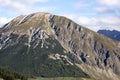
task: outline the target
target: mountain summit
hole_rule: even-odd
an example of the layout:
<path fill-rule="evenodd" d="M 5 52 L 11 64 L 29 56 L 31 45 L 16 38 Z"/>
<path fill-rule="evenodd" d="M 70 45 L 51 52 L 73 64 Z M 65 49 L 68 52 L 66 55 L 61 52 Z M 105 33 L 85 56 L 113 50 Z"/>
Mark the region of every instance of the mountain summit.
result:
<path fill-rule="evenodd" d="M 119 69 L 120 63 L 120 43 L 116 41 L 114 41 L 104 36 L 97 33 L 77 24 L 71 20 L 66 18 L 62 16 L 53 15 L 48 13 L 33 13 L 35 14 L 25 15 L 19 16 L 3 26 L 0 30 L 0 66 L 14 71 L 28 75 L 46 77 L 91 77 L 92 79 L 99 80 L 119 80 L 120 78 L 120 67 Z"/>

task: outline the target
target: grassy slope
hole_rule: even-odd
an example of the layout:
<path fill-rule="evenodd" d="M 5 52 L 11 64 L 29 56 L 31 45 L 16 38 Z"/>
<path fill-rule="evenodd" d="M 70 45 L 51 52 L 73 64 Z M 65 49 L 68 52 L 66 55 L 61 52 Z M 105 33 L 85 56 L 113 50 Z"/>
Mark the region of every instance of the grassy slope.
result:
<path fill-rule="evenodd" d="M 89 78 L 85 78 L 75 77 L 77 78 L 73 77 L 58 77 L 56 78 L 42 78 L 30 79 L 28 80 L 93 80 Z"/>

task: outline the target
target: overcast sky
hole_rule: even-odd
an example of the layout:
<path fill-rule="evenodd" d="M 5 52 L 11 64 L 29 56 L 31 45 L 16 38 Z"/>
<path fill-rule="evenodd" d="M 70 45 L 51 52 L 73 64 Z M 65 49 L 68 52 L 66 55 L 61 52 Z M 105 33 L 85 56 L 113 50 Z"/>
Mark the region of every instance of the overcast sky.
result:
<path fill-rule="evenodd" d="M 59 15 L 65 16 L 71 19 L 79 24 L 89 28 L 90 29 L 96 31 L 100 29 L 105 29 L 114 30 L 112 29 L 119 30 L 120 32 L 120 0 L 0 0 L 0 26 L 8 22 L 12 19 L 20 15 L 24 15 L 37 12 L 46 12 L 54 14 Z"/>

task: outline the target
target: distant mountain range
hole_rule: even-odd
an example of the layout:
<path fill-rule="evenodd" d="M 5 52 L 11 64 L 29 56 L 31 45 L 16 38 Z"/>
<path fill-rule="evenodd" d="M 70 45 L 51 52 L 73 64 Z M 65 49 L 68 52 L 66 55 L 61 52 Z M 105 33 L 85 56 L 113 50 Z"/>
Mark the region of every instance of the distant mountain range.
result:
<path fill-rule="evenodd" d="M 114 40 L 120 41 L 120 31 L 115 30 L 109 31 L 111 30 L 99 30 L 98 33 L 102 34 Z"/>
<path fill-rule="evenodd" d="M 65 17 L 51 14 L 38 12 L 39 13 L 34 13 L 29 15 L 25 15 L 19 16 L 3 26 L 0 30 L 0 67 L 2 67 L 8 70 L 26 75 L 34 77 L 77 77 L 88 78 L 92 78 L 92 80 L 120 80 L 120 43 L 90 30 L 80 25 Z"/>

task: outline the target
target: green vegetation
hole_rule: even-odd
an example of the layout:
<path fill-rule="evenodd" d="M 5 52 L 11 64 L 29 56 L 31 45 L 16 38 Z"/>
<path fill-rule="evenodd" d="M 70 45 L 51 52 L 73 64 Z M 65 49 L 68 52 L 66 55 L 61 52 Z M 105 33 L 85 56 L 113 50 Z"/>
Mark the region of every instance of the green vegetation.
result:
<path fill-rule="evenodd" d="M 26 42 L 27 42 L 26 36 L 22 36 L 17 44 L 8 47 L 4 49 L 0 50 L 0 66 L 4 67 L 10 70 L 15 71 L 28 76 L 33 77 L 39 76 L 44 77 L 90 77 L 85 73 L 81 70 L 81 69 L 74 65 L 66 64 L 66 61 L 62 59 L 58 60 L 54 60 L 49 58 L 48 55 L 53 54 L 67 55 L 67 53 L 64 53 L 64 49 L 63 48 L 59 43 L 58 41 L 52 38 L 46 39 L 47 43 L 44 43 L 44 45 L 42 49 L 41 46 L 42 42 L 43 41 L 39 40 L 40 41 L 37 47 L 34 48 L 34 46 L 37 42 L 37 40 L 31 43 L 31 47 L 29 47 L 23 43 Z M 48 46 L 48 48 L 44 47 L 47 46 Z M 53 46 L 54 44 L 54 48 Z M 48 43 L 50 44 L 47 44 Z"/>
<path fill-rule="evenodd" d="M 18 79 L 23 80 L 27 80 L 27 77 L 17 73 L 6 70 L 7 69 L 0 68 L 0 78 L 4 79 L 5 80 L 14 80 Z"/>

